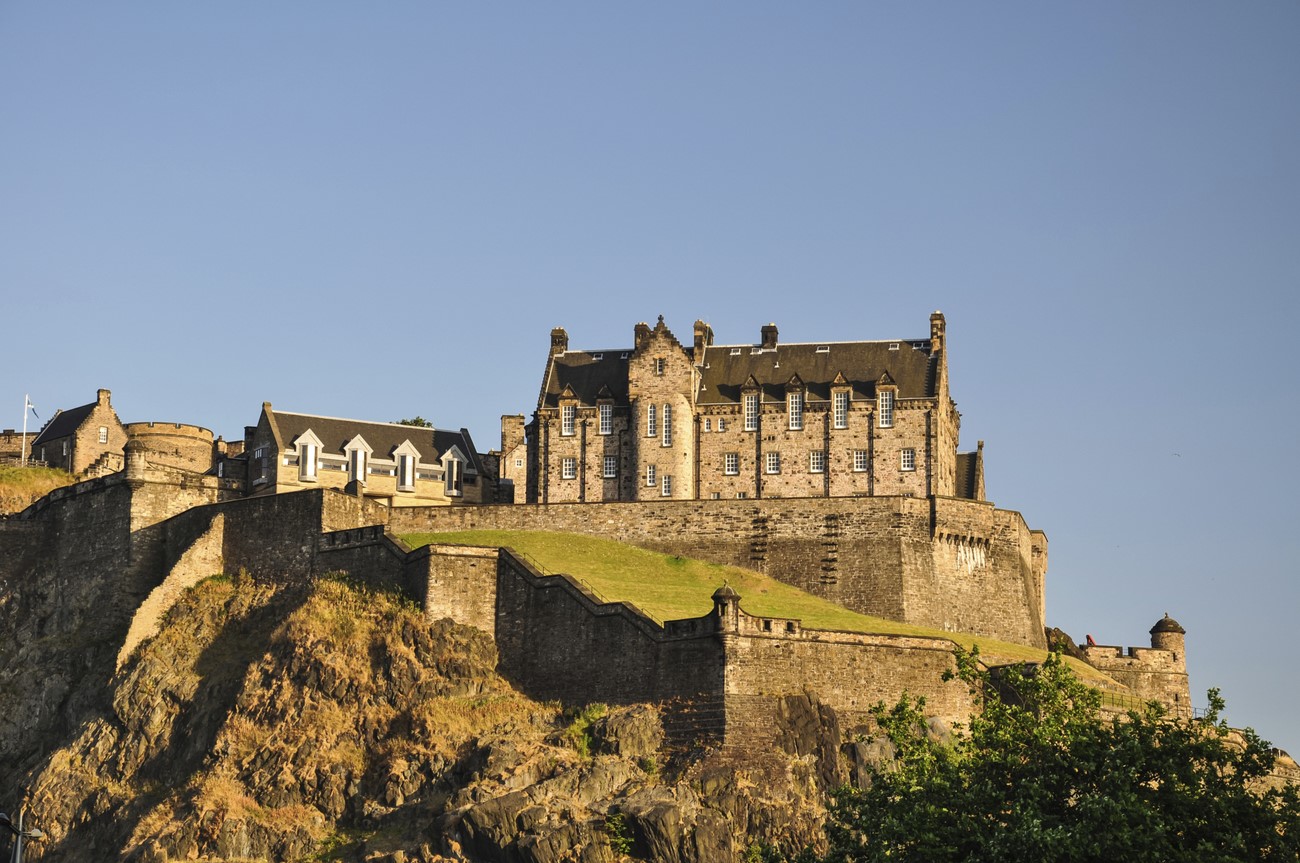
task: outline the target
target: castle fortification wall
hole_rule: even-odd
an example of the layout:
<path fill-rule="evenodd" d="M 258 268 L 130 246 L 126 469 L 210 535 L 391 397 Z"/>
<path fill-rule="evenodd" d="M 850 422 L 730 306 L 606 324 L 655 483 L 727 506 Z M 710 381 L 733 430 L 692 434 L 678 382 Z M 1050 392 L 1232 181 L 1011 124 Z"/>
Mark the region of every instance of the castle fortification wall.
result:
<path fill-rule="evenodd" d="M 486 529 L 563 531 L 617 539 L 658 551 L 751 568 L 860 612 L 955 631 L 967 631 L 1040 647 L 1045 646 L 1042 585 L 1046 564 L 1046 542 L 1042 534 L 1029 530 L 1018 513 L 998 510 L 988 503 L 944 498 L 875 497 L 684 501 L 497 506 L 393 511 L 388 522 L 393 533 Z"/>
<path fill-rule="evenodd" d="M 1185 657 L 1173 651 L 1146 647 L 1131 647 L 1126 651 L 1121 646 L 1103 645 L 1090 645 L 1083 650 L 1089 662 L 1129 690 L 1134 697 L 1143 701 L 1155 700 L 1166 706 L 1173 714 L 1190 716 L 1192 708 L 1189 679 L 1186 670 Z"/>

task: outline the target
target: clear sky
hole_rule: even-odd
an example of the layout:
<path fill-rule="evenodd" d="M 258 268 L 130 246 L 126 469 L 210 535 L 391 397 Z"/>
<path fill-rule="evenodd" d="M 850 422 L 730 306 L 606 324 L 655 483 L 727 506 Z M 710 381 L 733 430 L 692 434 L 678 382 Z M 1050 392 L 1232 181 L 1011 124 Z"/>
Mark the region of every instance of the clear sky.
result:
<path fill-rule="evenodd" d="M 1166 610 L 1187 628 L 1193 693 L 1221 686 L 1230 718 L 1300 755 L 1295 623 L 1300 614 L 1299 408 L 1293 331 L 1300 306 L 1300 8 L 1295 2 L 879 3 L 658 3 L 14 2 L 0 3 L 0 426 L 19 427 L 27 391 L 43 418 L 110 388 L 121 419 L 192 422 L 237 439 L 267 399 L 285 410 L 387 421 L 420 413 L 442 427 L 468 426 L 481 450 L 498 446 L 498 416 L 534 409 L 551 326 L 566 326 L 574 347 L 630 347 L 633 324 L 661 315 L 685 339 L 696 317 L 710 322 L 720 343 L 756 342 L 762 324 L 776 322 L 783 342 L 925 337 L 934 308 L 947 315 L 953 391 L 963 415 L 963 449 L 985 439 L 988 496 L 1049 534 L 1048 622 L 1103 643 L 1148 644 L 1147 630 Z"/>

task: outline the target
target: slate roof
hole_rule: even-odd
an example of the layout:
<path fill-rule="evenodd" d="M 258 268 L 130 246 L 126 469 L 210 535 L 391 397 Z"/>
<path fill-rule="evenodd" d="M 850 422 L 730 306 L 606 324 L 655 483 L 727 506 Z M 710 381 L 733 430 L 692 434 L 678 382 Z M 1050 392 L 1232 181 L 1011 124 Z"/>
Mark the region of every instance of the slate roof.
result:
<path fill-rule="evenodd" d="M 97 405 L 97 401 L 85 405 L 61 411 L 55 414 L 42 429 L 37 437 L 30 446 L 34 447 L 42 443 L 71 436 L 90 414 Z"/>
<path fill-rule="evenodd" d="M 629 348 L 600 351 L 568 351 L 552 358 L 543 392 L 543 407 L 558 407 L 559 396 L 569 386 L 582 405 L 594 406 L 600 398 L 609 398 L 620 404 L 626 404 L 628 396 L 627 359 L 633 351 Z"/>
<path fill-rule="evenodd" d="M 887 372 L 897 386 L 899 398 L 933 397 L 935 385 L 935 360 L 931 356 L 929 341 L 892 341 L 778 344 L 775 348 L 761 349 L 752 345 L 710 346 L 705 349 L 697 404 L 731 404 L 740 402 L 742 385 L 752 376 L 760 386 L 763 401 L 785 401 L 786 386 L 796 374 L 807 390 L 810 400 L 828 400 L 833 382 L 840 373 L 852 389 L 855 400 L 875 398 L 877 381 Z"/>
<path fill-rule="evenodd" d="M 467 429 L 453 431 L 401 425 L 268 410 L 269 418 L 281 450 L 291 447 L 294 440 L 309 429 L 321 440 L 323 452 L 338 455 L 346 455 L 345 445 L 359 434 L 371 446 L 375 457 L 388 459 L 403 442 L 409 440 L 419 453 L 420 462 L 424 464 L 436 463 L 454 445 L 469 459 L 476 473 L 484 473 L 482 462 Z"/>
<path fill-rule="evenodd" d="M 778 344 L 775 348 L 763 349 L 755 345 L 712 345 L 705 350 L 696 402 L 701 405 L 739 403 L 742 387 L 752 375 L 761 388 L 763 401 L 785 401 L 787 384 L 796 374 L 808 391 L 810 400 L 829 400 L 832 383 L 842 373 L 856 399 L 874 399 L 877 382 L 886 371 L 898 387 L 899 398 L 934 397 L 936 388 L 937 360 L 931 353 L 929 339 L 887 341 Z M 581 405 L 594 406 L 601 397 L 626 405 L 628 389 L 627 360 L 632 348 L 597 351 L 571 350 L 551 357 L 539 408 L 557 408 L 560 396 L 569 386 Z"/>

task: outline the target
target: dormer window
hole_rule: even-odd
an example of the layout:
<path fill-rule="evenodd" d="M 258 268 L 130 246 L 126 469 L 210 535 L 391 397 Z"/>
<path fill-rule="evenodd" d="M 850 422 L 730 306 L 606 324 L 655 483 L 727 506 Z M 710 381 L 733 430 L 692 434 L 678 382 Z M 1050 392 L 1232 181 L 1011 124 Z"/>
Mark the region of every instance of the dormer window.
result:
<path fill-rule="evenodd" d="M 294 442 L 297 451 L 298 461 L 298 481 L 303 482 L 315 482 L 317 478 L 318 460 L 321 447 L 321 440 L 309 429 L 297 438 Z"/>
<path fill-rule="evenodd" d="M 373 448 L 359 435 L 344 445 L 347 456 L 349 480 L 365 485 L 368 468 L 368 460 Z"/>
<path fill-rule="evenodd" d="M 561 407 L 561 434 L 564 436 L 570 436 L 574 435 L 576 407 L 573 405 L 565 405 Z"/>
<path fill-rule="evenodd" d="M 613 404 L 603 403 L 598 406 L 599 428 L 599 434 L 604 435 L 608 435 L 612 433 L 612 424 Z"/>
<path fill-rule="evenodd" d="M 743 407 L 744 431 L 756 431 L 758 428 L 759 416 L 759 397 L 757 393 L 746 393 L 743 397 Z"/>
<path fill-rule="evenodd" d="M 396 474 L 398 491 L 415 491 L 418 461 L 418 452 L 410 441 L 406 440 L 394 450 L 393 456 L 397 466 Z"/>
<path fill-rule="evenodd" d="M 787 397 L 788 428 L 791 430 L 802 430 L 803 426 L 803 392 L 789 392 Z"/>
<path fill-rule="evenodd" d="M 443 455 L 442 460 L 444 471 L 444 490 L 446 495 L 452 497 L 460 497 L 463 492 L 463 470 L 464 462 L 458 450 L 453 448 Z"/>
<path fill-rule="evenodd" d="M 891 390 L 883 390 L 878 395 L 878 405 L 879 427 L 884 428 L 892 427 L 894 416 L 894 392 Z"/>

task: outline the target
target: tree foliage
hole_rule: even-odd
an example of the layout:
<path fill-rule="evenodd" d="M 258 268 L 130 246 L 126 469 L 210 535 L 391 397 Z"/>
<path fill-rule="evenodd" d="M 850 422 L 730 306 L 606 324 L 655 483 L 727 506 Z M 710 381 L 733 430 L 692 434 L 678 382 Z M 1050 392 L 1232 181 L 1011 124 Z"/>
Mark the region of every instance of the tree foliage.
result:
<path fill-rule="evenodd" d="M 1268 789 L 1262 781 L 1273 768 L 1276 753 L 1250 729 L 1235 735 L 1221 718 L 1224 701 L 1211 689 L 1208 716 L 1193 720 L 1172 717 L 1156 704 L 1117 717 L 1102 714 L 1099 694 L 1079 681 L 1057 655 L 1036 668 L 1010 669 L 994 678 L 979 667 L 976 655 L 959 654 L 957 675 L 971 685 L 978 707 L 968 726 L 943 743 L 925 734 L 924 700 L 905 698 L 892 707 L 876 706 L 878 724 L 898 751 L 895 763 L 879 768 L 867 789 L 844 788 L 834 794 L 828 821 L 829 861 L 968 861 L 1022 863 L 1029 861 L 1300 861 L 1300 797 L 1295 786 Z"/>
<path fill-rule="evenodd" d="M 416 415 L 415 417 L 408 419 L 400 419 L 395 423 L 399 425 L 410 426 L 425 428 L 434 428 L 434 424 L 420 416 Z"/>

